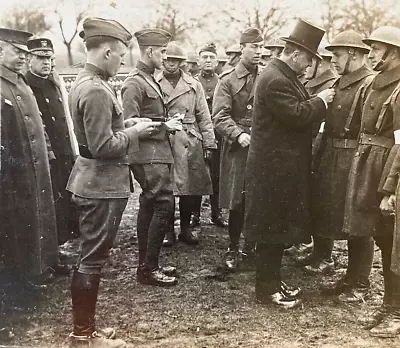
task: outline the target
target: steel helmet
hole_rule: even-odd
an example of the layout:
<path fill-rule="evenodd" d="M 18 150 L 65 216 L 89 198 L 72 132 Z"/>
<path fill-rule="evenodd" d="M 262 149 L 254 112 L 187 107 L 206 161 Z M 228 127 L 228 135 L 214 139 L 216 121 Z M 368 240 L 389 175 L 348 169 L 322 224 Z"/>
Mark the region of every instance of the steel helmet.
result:
<path fill-rule="evenodd" d="M 226 51 L 226 54 L 232 53 L 236 53 L 240 54 L 241 52 L 240 48 L 240 44 L 233 44 L 235 45 L 231 45 Z"/>
<path fill-rule="evenodd" d="M 228 60 L 228 58 L 224 55 L 218 55 L 218 61 L 221 63 L 227 62 Z"/>
<path fill-rule="evenodd" d="M 323 58 L 332 58 L 333 54 L 329 51 L 323 47 L 319 47 L 318 50 L 318 54 Z"/>
<path fill-rule="evenodd" d="M 172 41 L 168 43 L 166 49 L 166 55 L 167 59 L 170 58 L 177 59 L 186 60 L 187 58 L 183 50 L 176 42 Z"/>
<path fill-rule="evenodd" d="M 270 50 L 266 48 L 263 48 L 262 53 L 262 55 L 260 56 L 265 57 L 271 57 L 271 55 L 272 55 Z"/>
<path fill-rule="evenodd" d="M 353 30 L 347 30 L 349 31 L 344 31 L 340 33 L 336 36 L 333 39 L 330 45 L 328 45 L 325 47 L 328 51 L 332 51 L 334 47 L 335 48 L 340 47 L 344 47 L 355 48 L 364 52 L 364 53 L 368 53 L 370 49 L 369 48 L 368 46 L 364 44 L 361 35 L 356 32 Z"/>
<path fill-rule="evenodd" d="M 198 58 L 197 54 L 193 53 L 194 54 L 189 54 L 187 60 L 186 59 L 187 63 L 197 63 L 197 56 Z"/>
<path fill-rule="evenodd" d="M 282 40 L 278 38 L 274 38 L 276 39 L 273 39 L 264 44 L 264 47 L 268 49 L 275 48 L 282 48 L 282 50 L 285 46 L 285 42 Z"/>
<path fill-rule="evenodd" d="M 374 41 L 395 46 L 400 48 L 400 28 L 395 27 L 391 26 L 384 26 L 374 30 L 368 38 L 362 40 L 364 43 L 370 46 Z"/>

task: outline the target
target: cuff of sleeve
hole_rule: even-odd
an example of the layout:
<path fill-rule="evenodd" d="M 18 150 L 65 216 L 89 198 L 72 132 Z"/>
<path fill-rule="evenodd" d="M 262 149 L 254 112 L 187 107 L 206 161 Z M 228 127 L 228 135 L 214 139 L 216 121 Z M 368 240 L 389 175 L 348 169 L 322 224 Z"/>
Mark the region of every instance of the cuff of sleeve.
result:
<path fill-rule="evenodd" d="M 328 108 L 328 104 L 327 103 L 322 97 L 318 96 L 317 97 L 319 98 L 323 101 L 326 108 L 327 109 Z"/>
<path fill-rule="evenodd" d="M 233 142 L 237 141 L 237 139 L 240 135 L 241 134 L 245 132 L 240 128 L 238 127 L 234 129 L 231 133 L 229 137 L 229 141 L 230 140 Z"/>
<path fill-rule="evenodd" d="M 137 131 L 134 127 L 129 127 L 131 128 L 124 129 L 123 132 L 127 135 L 129 140 L 129 144 L 127 150 L 127 154 L 130 155 L 128 154 L 139 152 L 139 135 Z"/>
<path fill-rule="evenodd" d="M 394 194 L 396 190 L 397 184 L 398 175 L 394 176 L 392 176 L 388 177 L 382 189 L 383 193 L 390 195 L 390 194 Z"/>

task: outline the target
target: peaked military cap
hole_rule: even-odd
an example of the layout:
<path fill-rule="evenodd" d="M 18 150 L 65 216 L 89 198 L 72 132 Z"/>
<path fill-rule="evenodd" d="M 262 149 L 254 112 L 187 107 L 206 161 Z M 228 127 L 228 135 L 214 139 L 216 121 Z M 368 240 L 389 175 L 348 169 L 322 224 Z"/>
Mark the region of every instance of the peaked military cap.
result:
<path fill-rule="evenodd" d="M 167 45 L 171 38 L 171 34 L 168 32 L 164 30 L 155 28 L 154 29 L 148 28 L 150 29 L 145 29 L 135 32 L 134 35 L 136 38 L 138 42 L 139 46 L 163 46 Z"/>
<path fill-rule="evenodd" d="M 98 18 L 99 17 L 89 17 L 84 20 L 83 25 L 83 30 L 78 35 L 85 40 L 86 40 L 92 37 L 110 37 L 119 40 L 128 46 L 129 42 L 131 41 L 132 37 L 131 33 L 122 25 L 118 22 L 114 20 Z"/>
<path fill-rule="evenodd" d="M 211 42 L 209 43 L 208 43 L 203 47 L 199 50 L 199 55 L 203 52 L 210 52 L 216 54 L 217 54 L 217 51 L 215 43 Z"/>
<path fill-rule="evenodd" d="M 33 54 L 40 56 L 46 57 L 50 57 L 52 56 L 54 52 L 53 45 L 51 40 L 46 38 L 37 38 L 33 39 L 29 39 L 27 43 L 27 46 L 30 53 Z"/>
<path fill-rule="evenodd" d="M 8 42 L 19 49 L 24 50 L 22 51 L 28 52 L 27 43 L 28 39 L 34 34 L 28 32 L 17 30 L 10 29 L 6 28 L 0 28 L 0 41 Z"/>
<path fill-rule="evenodd" d="M 262 42 L 263 40 L 262 34 L 260 30 L 256 28 L 246 28 L 242 33 L 240 37 L 240 44 Z"/>

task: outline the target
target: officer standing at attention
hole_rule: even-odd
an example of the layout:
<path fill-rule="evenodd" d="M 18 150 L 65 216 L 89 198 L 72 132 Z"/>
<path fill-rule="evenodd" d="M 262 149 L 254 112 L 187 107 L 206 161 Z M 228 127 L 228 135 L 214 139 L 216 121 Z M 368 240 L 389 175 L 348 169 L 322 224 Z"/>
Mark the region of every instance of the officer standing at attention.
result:
<path fill-rule="evenodd" d="M 212 107 L 214 92 L 219 80 L 216 70 L 218 65 L 217 51 L 214 43 L 209 43 L 199 50 L 198 63 L 201 72 L 195 77 L 200 81 L 205 93 L 208 106 L 210 113 L 212 112 Z M 220 207 L 219 206 L 219 188 L 220 166 L 220 157 L 222 141 L 222 137 L 215 131 L 215 136 L 218 148 L 214 151 L 209 162 L 213 193 L 210 197 L 211 211 L 211 222 L 220 227 L 227 227 L 227 223 L 222 216 Z M 201 196 L 196 203 L 196 205 L 191 222 L 191 227 L 200 224 Z"/>
<path fill-rule="evenodd" d="M 225 267 L 231 271 L 235 270 L 241 257 L 247 263 L 246 267 L 251 265 L 254 252 L 254 243 L 245 242 L 242 254 L 239 253 L 239 241 L 243 225 L 244 213 L 244 190 L 246 178 L 245 171 L 248 149 L 250 143 L 253 111 L 254 91 L 260 70 L 259 65 L 263 43 L 263 39 L 260 30 L 253 28 L 248 28 L 240 35 L 240 45 L 242 53 L 238 66 L 221 74 L 221 79 L 215 91 L 212 115 L 215 129 L 223 138 L 221 162 L 220 191 L 220 203 L 222 208 L 229 209 L 229 220 L 228 225 L 230 243 L 225 262 Z"/>
<path fill-rule="evenodd" d="M 109 251 L 113 244 L 130 193 L 128 156 L 136 156 L 139 151 L 139 137 L 147 136 L 159 123 L 142 122 L 125 129 L 122 111 L 114 91 L 108 82 L 109 78 L 115 76 L 124 60 L 128 45 L 132 36 L 122 25 L 115 21 L 96 18 L 86 18 L 83 23 L 83 35 L 87 52 L 87 61 L 84 69 L 78 75 L 69 93 L 69 103 L 80 154 L 75 163 L 66 188 L 72 193 L 79 212 L 81 239 L 81 252 L 78 268 L 73 274 L 71 286 L 73 321 L 74 327 L 70 337 L 71 347 L 89 346 L 95 348 L 116 348 L 125 347 L 125 342 L 121 340 L 111 340 L 97 332 L 95 326 L 95 310 L 102 268 L 107 260 Z M 109 330 L 107 336 L 115 335 L 114 330 Z"/>
<path fill-rule="evenodd" d="M 161 126 L 156 129 L 149 138 L 140 142 L 140 154 L 130 159 L 131 169 L 142 190 L 139 200 L 140 204 L 137 221 L 137 233 L 139 248 L 139 266 L 137 270 L 137 281 L 143 284 L 162 286 L 172 286 L 177 284 L 177 280 L 173 275 L 177 272 L 174 267 L 159 268 L 159 256 L 164 237 L 170 229 L 170 218 L 174 210 L 174 200 L 172 183 L 174 158 L 169 138 L 170 132 L 175 132 L 182 127 L 181 122 L 174 118 L 167 122 L 168 114 L 163 93 L 160 86 L 154 78 L 154 73 L 156 69 L 162 70 L 162 63 L 165 58 L 166 46 L 172 36 L 167 32 L 160 29 L 145 29 L 135 33 L 139 46 L 141 55 L 136 67 L 125 80 L 122 89 L 122 97 L 125 120 L 133 120 L 139 117 L 146 117 L 154 121 L 163 122 Z"/>
<path fill-rule="evenodd" d="M 57 222 L 58 241 L 60 245 L 71 239 L 73 230 L 77 228 L 78 223 L 76 214 L 74 215 L 70 194 L 65 188 L 74 163 L 74 157 L 60 86 L 55 80 L 51 72 L 52 67 L 51 60 L 54 55 L 53 45 L 50 39 L 44 38 L 28 39 L 29 59 L 28 57 L 29 71 L 25 74 L 28 84 L 32 89 L 39 107 L 47 135 L 48 135 L 55 158 L 51 162 L 51 175 Z M 75 217 L 76 221 L 72 221 Z"/>

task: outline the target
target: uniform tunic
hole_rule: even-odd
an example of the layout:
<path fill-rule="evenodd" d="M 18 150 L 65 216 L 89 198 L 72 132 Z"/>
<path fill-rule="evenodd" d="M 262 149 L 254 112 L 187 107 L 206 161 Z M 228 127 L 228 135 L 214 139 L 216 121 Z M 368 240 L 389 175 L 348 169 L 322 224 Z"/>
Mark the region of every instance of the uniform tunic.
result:
<path fill-rule="evenodd" d="M 25 74 L 28 84 L 33 90 L 50 143 L 56 159 L 51 162 L 51 174 L 57 221 L 57 227 L 60 244 L 64 242 L 70 238 L 70 226 L 69 220 L 72 210 L 70 196 L 65 188 L 74 163 L 74 159 L 64 107 L 60 88 L 51 75 L 47 78 L 40 77 L 29 71 Z"/>
<path fill-rule="evenodd" d="M 220 182 L 220 207 L 232 210 L 238 210 L 242 208 L 245 180 L 245 170 L 248 151 L 248 147 L 242 148 L 237 140 L 240 134 L 245 133 L 250 134 L 252 123 L 254 92 L 255 77 L 248 71 L 241 60 L 236 67 L 220 75 L 221 80 L 215 91 L 212 116 L 216 132 L 218 132 L 223 138 L 221 159 Z M 258 70 L 257 75 L 261 72 Z"/>
<path fill-rule="evenodd" d="M 1 172 L 1 209 L 0 234 L 4 239 L 1 244 L 6 253 L 7 266 L 17 267 L 18 271 L 28 276 L 35 276 L 41 274 L 45 269 L 58 263 L 58 248 L 55 213 L 51 183 L 47 149 L 42 121 L 36 101 L 32 91 L 21 74 L 12 71 L 0 65 L 1 89 Z"/>
<path fill-rule="evenodd" d="M 181 75 L 175 88 L 171 84 L 162 73 L 157 76 L 156 80 L 160 85 L 165 95 L 165 100 L 168 110 L 169 117 L 173 117 L 177 113 L 183 113 L 185 116 L 182 122 L 184 130 L 175 132 L 175 134 L 170 137 L 173 148 L 173 152 L 175 160 L 174 165 L 174 170 L 173 189 L 174 195 L 208 195 L 213 193 L 212 188 L 210 175 L 204 157 L 204 150 L 216 148 L 214 133 L 210 115 L 202 86 L 198 81 L 181 71 Z"/>
<path fill-rule="evenodd" d="M 361 121 L 361 110 L 360 101 L 361 93 L 360 89 L 363 84 L 371 81 L 374 75 L 372 71 L 364 66 L 354 71 L 340 77 L 335 87 L 335 97 L 328 109 L 325 123 L 326 145 L 318 172 L 314 174 L 312 216 L 316 235 L 329 238 L 347 238 L 342 232 L 344 213 L 344 204 L 346 195 L 348 175 L 355 150 Z M 349 127 L 346 131 L 346 122 L 349 122 Z M 358 105 L 353 111 L 353 105 Z"/>
<path fill-rule="evenodd" d="M 310 227 L 311 143 L 312 139 L 311 131 L 312 123 L 324 117 L 326 108 L 323 100 L 317 97 L 311 98 L 305 88 L 298 79 L 296 74 L 284 61 L 274 58 L 264 69 L 258 81 L 255 93 L 253 123 L 246 173 L 245 235 L 250 239 L 263 243 L 281 244 L 292 243 L 299 243 L 309 239 Z"/>
<path fill-rule="evenodd" d="M 387 159 L 394 143 L 393 131 L 400 128 L 400 121 L 397 117 L 398 113 L 390 105 L 384 115 L 380 117 L 383 105 L 390 96 L 400 81 L 400 67 L 382 72 L 375 77 L 367 92 L 363 108 L 359 141 L 357 149 L 353 159 L 350 171 L 346 198 L 344 224 L 343 230 L 351 235 L 370 236 L 377 236 L 392 232 L 391 224 L 384 222 L 379 207 L 383 195 L 377 191 L 382 186 L 390 169 L 390 164 L 384 172 Z M 394 146 L 391 157 L 395 156 L 398 146 Z M 393 105 L 398 106 L 398 98 Z"/>

